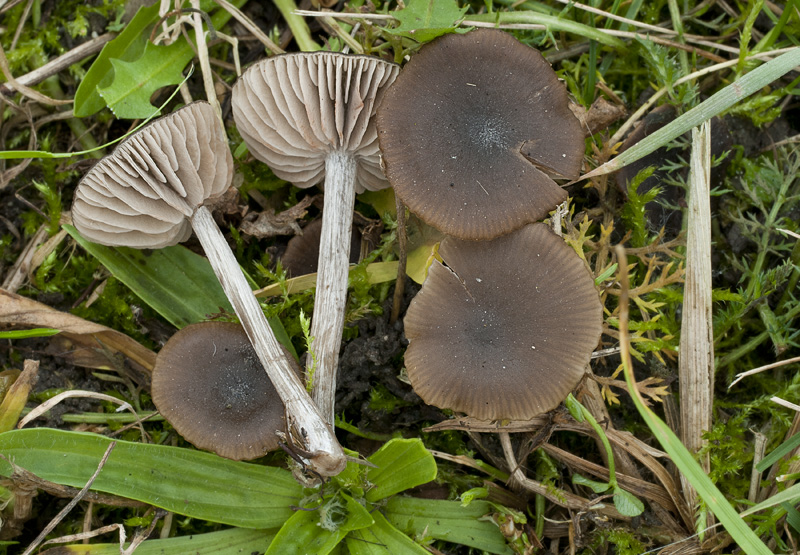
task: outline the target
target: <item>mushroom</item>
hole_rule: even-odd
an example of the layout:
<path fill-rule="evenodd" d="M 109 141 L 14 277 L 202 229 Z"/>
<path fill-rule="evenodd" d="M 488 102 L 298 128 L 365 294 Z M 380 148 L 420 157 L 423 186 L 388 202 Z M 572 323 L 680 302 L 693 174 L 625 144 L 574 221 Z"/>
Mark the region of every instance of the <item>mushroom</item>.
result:
<path fill-rule="evenodd" d="M 449 237 L 442 241 L 439 252 L 445 264 L 434 262 L 420 291 L 413 300 L 404 319 L 405 333 L 410 343 L 404 357 L 411 385 L 426 403 L 462 412 L 482 420 L 526 420 L 556 407 L 580 381 L 602 329 L 602 306 L 592 278 L 580 257 L 544 224 L 530 224 L 511 234 L 486 242 L 465 241 Z"/>
<path fill-rule="evenodd" d="M 384 90 L 396 77 L 399 67 L 378 58 L 329 52 L 282 54 L 260 61 L 247 70 L 234 86 L 232 101 L 233 116 L 239 131 L 253 155 L 270 166 L 275 174 L 301 188 L 309 187 L 324 180 L 325 199 L 314 311 L 311 330 L 313 357 L 308 357 L 313 399 L 330 425 L 334 419 L 334 396 L 339 350 L 343 330 L 347 288 L 352 216 L 356 192 L 381 189 L 389 185 L 381 170 L 373 116 Z"/>
<path fill-rule="evenodd" d="M 427 44 L 408 62 L 385 96 L 375 118 L 387 178 L 404 204 L 428 224 L 461 239 L 488 240 L 540 219 L 568 197 L 549 175 L 573 179 L 578 178 L 585 146 L 583 130 L 568 106 L 567 92 L 542 54 L 498 30 L 480 29 L 464 34 L 447 34 Z"/>
<path fill-rule="evenodd" d="M 296 277 L 317 272 L 319 258 L 322 224 L 322 219 L 315 219 L 302 229 L 302 235 L 296 235 L 289 240 L 285 251 L 281 258 L 283 268 L 289 276 Z M 361 252 L 361 246 L 362 238 L 361 233 L 357 227 L 352 225 L 349 258 L 349 263 L 358 263 Z"/>
<path fill-rule="evenodd" d="M 79 183 L 72 209 L 73 222 L 82 235 L 89 240 L 105 245 L 156 248 L 171 245 L 186 239 L 194 229 L 218 278 L 272 382 L 286 406 L 296 437 L 305 439 L 311 469 L 321 475 L 335 475 L 346 466 L 346 458 L 331 429 L 321 417 L 276 339 L 237 262 L 209 211 L 203 204 L 207 198 L 221 195 L 232 182 L 233 165 L 224 130 L 212 107 L 207 102 L 195 102 L 152 123 L 124 141 L 109 155 L 96 164 Z"/>
<path fill-rule="evenodd" d="M 236 460 L 247 460 L 259 457 L 279 446 L 279 435 L 275 432 L 285 430 L 284 405 L 266 374 L 241 324 L 226 322 L 203 322 L 184 327 L 170 338 L 158 354 L 152 377 L 152 399 L 159 411 L 181 436 L 199 448 L 212 451 L 223 457 Z M 295 372 L 300 373 L 299 367 L 294 367 Z"/>

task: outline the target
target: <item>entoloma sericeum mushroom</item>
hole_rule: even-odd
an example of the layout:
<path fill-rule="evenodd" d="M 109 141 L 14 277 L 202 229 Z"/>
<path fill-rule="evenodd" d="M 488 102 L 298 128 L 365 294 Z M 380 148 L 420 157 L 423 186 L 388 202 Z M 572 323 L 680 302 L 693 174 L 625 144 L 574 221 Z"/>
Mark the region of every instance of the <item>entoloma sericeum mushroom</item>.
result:
<path fill-rule="evenodd" d="M 313 378 L 313 397 L 324 417 L 332 426 L 334 417 L 334 396 L 339 349 L 343 330 L 347 288 L 351 227 L 355 193 L 366 189 L 375 190 L 388 186 L 380 167 L 377 137 L 373 117 L 383 91 L 396 77 L 399 67 L 378 58 L 329 52 L 285 54 L 262 60 L 247 70 L 233 88 L 232 108 L 237 128 L 254 156 L 269 165 L 276 175 L 300 187 L 308 187 L 324 181 L 323 227 L 311 334 L 314 338 L 311 347 L 317 364 Z"/>
<path fill-rule="evenodd" d="M 310 453 L 308 462 L 311 469 L 321 475 L 335 475 L 346 466 L 346 458 L 331 429 L 321 417 L 276 339 L 237 262 L 204 202 L 223 193 L 231 183 L 233 170 L 232 159 L 222 125 L 210 105 L 205 102 L 195 102 L 152 123 L 127 139 L 89 171 L 79 184 L 72 209 L 73 222 L 82 235 L 90 240 L 104 245 L 155 248 L 171 245 L 186 239 L 193 229 L 263 365 L 286 407 L 289 429 Z"/>
<path fill-rule="evenodd" d="M 425 222 L 447 234 L 464 239 L 488 240 L 540 219 L 568 198 L 565 191 L 550 177 L 578 178 L 584 151 L 584 135 L 579 123 L 568 107 L 567 91 L 543 56 L 502 31 L 483 29 L 442 36 L 423 46 L 405 66 L 393 85 L 388 89 L 377 112 L 376 121 L 386 174 L 399 199 Z"/>
<path fill-rule="evenodd" d="M 185 439 L 199 448 L 209 450 L 229 459 L 248 460 L 263 456 L 267 452 L 278 448 L 281 440 L 276 431 L 284 429 L 284 405 L 266 374 L 242 326 L 236 323 L 211 321 L 193 324 L 185 327 L 171 337 L 158 354 L 152 376 L 152 399 L 159 411 Z"/>
<path fill-rule="evenodd" d="M 526 420 L 556 407 L 580 381 L 602 331 L 602 305 L 591 275 L 582 259 L 544 224 L 531 224 L 508 235 L 489 241 L 466 241 L 448 237 L 440 245 L 439 252 L 445 264 L 434 260 L 421 290 L 411 303 L 404 320 L 405 332 L 409 342 L 405 361 L 412 388 L 429 404 L 462 412 L 482 420 Z"/>

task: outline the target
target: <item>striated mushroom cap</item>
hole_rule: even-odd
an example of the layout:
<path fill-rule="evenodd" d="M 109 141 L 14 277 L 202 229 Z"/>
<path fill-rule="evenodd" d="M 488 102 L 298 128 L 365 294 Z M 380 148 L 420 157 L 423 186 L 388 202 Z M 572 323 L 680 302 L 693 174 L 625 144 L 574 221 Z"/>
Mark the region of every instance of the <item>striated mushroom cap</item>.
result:
<path fill-rule="evenodd" d="M 286 54 L 264 59 L 250 67 L 236 83 L 233 90 L 232 109 L 236 125 L 252 154 L 271 168 L 277 176 L 303 189 L 322 182 L 325 176 L 325 160 L 328 152 L 340 150 L 354 153 L 358 162 L 355 191 L 376 190 L 389 186 L 381 170 L 377 135 L 373 117 L 385 89 L 397 76 L 399 66 L 374 57 L 350 55 L 331 52 Z"/>
<path fill-rule="evenodd" d="M 549 175 L 575 179 L 579 174 L 584 151 L 584 132 L 569 107 L 566 89 L 542 55 L 502 31 L 482 29 L 463 34 L 447 34 L 423 46 L 409 61 L 384 97 L 375 119 L 387 177 L 404 204 L 428 224 L 451 236 L 473 240 L 489 240 L 544 217 L 568 196 Z"/>
<path fill-rule="evenodd" d="M 199 448 L 211 451 L 229 459 L 246 460 L 257 458 L 278 447 L 279 439 L 275 432 L 287 428 L 284 419 L 284 406 L 263 368 L 241 325 L 223 322 L 204 322 L 187 326 L 172 336 L 158 354 L 152 377 L 152 399 L 159 411 L 184 438 Z"/>
<path fill-rule="evenodd" d="M 508 235 L 484 243 L 446 238 L 438 251 L 447 266 L 435 260 L 421 289 L 413 300 L 404 319 L 405 333 L 409 342 L 405 362 L 412 386 L 427 404 L 462 412 L 482 420 L 526 420 L 556 407 L 579 382 L 599 340 L 602 328 L 602 307 L 592 278 L 578 255 L 560 238 L 542 224 L 532 224 Z"/>
<path fill-rule="evenodd" d="M 192 231 L 189 219 L 206 199 L 222 194 L 232 182 L 233 162 L 224 130 L 211 105 L 206 102 L 198 101 L 156 120 L 124 141 L 109 155 L 100 160 L 81 180 L 76 191 L 72 212 L 73 224 L 86 239 L 104 245 L 143 248 L 160 248 L 178 243 L 188 238 Z"/>

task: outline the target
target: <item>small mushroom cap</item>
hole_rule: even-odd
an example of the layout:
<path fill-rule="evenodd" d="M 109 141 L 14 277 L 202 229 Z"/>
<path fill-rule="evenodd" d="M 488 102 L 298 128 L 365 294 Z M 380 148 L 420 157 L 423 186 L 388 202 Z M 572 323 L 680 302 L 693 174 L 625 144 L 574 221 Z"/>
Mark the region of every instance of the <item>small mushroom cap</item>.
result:
<path fill-rule="evenodd" d="M 427 44 L 408 62 L 385 96 L 375 117 L 386 174 L 398 197 L 424 221 L 450 235 L 470 240 L 488 240 L 540 219 L 567 198 L 566 192 L 547 175 L 553 174 L 573 179 L 578 177 L 584 151 L 584 135 L 579 123 L 568 107 L 567 91 L 543 56 L 502 31 L 483 29 L 463 34 L 447 34 Z"/>
<path fill-rule="evenodd" d="M 285 429 L 284 406 L 263 368 L 241 325 L 223 322 L 205 322 L 187 326 L 170 338 L 158 355 L 152 378 L 152 399 L 159 411 L 185 439 L 201 449 L 209 450 L 229 459 L 242 460 L 257 458 L 278 447 L 279 440 L 275 432 Z"/>
<path fill-rule="evenodd" d="M 232 182 L 233 161 L 221 123 L 209 103 L 197 101 L 153 122 L 122 142 L 112 153 L 101 160 L 84 176 L 77 188 L 72 208 L 73 224 L 86 239 L 104 245 L 143 248 L 160 248 L 178 243 L 188 238 L 192 231 L 189 219 L 205 200 L 222 194 Z"/>
<path fill-rule="evenodd" d="M 310 187 L 324 180 L 326 155 L 334 150 L 352 152 L 357 160 L 356 192 L 386 188 L 388 184 L 381 170 L 377 135 L 373 116 L 386 87 L 393 82 L 400 67 L 375 57 L 350 55 L 331 52 L 285 54 L 265 59 L 251 66 L 234 85 L 232 100 L 232 109 L 237 128 L 254 156 L 271 167 L 275 174 L 301 188 Z"/>
<path fill-rule="evenodd" d="M 593 280 L 584 263 L 571 248 L 542 224 L 531 224 L 513 233 L 488 242 L 463 241 L 449 237 L 441 243 L 439 252 L 447 266 L 435 260 L 421 289 L 413 300 L 404 319 L 405 333 L 409 341 L 405 362 L 412 386 L 426 403 L 462 412 L 482 420 L 526 420 L 556 407 L 579 382 L 599 340 L 602 327 L 602 307 Z"/>
<path fill-rule="evenodd" d="M 281 260 L 283 268 L 289 276 L 296 277 L 317 272 L 322 230 L 322 218 L 317 218 L 304 227 L 302 235 L 296 235 L 290 239 Z M 362 235 L 357 226 L 353 225 L 351 229 L 351 235 L 349 259 L 350 263 L 358 263 L 361 252 Z"/>

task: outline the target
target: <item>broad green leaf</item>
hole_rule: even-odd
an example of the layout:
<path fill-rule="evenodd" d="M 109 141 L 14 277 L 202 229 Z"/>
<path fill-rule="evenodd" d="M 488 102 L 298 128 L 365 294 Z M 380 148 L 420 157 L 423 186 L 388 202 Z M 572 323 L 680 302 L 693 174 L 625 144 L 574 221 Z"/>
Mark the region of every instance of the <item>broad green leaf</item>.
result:
<path fill-rule="evenodd" d="M 367 459 L 377 468 L 370 468 L 367 474 L 368 479 L 375 487 L 367 492 L 366 499 L 370 502 L 375 502 L 400 492 L 428 482 L 436 478 L 437 468 L 434 458 L 418 438 L 411 439 L 392 439 Z"/>
<path fill-rule="evenodd" d="M 622 514 L 626 516 L 633 517 L 641 515 L 644 511 L 644 506 L 641 500 L 621 488 L 617 487 L 614 491 L 613 497 L 615 508 Z"/>
<path fill-rule="evenodd" d="M 263 553 L 275 535 L 275 532 L 237 528 L 222 531 L 171 538 L 147 540 L 138 546 L 134 552 L 138 555 L 195 555 L 201 553 L 205 555 L 240 555 L 250 553 Z M 58 548 L 58 553 L 65 555 L 74 553 L 84 555 L 119 555 L 120 551 L 119 544 L 80 544 L 65 546 Z M 126 543 L 125 548 L 130 545 Z"/>
<path fill-rule="evenodd" d="M 677 137 L 726 110 L 737 103 L 786 74 L 800 64 L 800 47 L 791 50 L 775 58 L 753 70 L 719 91 L 703 102 L 685 113 L 670 123 L 654 132 L 615 158 L 581 177 L 580 179 L 586 179 L 613 172 L 638 160 L 670 142 Z"/>
<path fill-rule="evenodd" d="M 113 80 L 105 86 L 98 86 L 97 91 L 117 118 L 124 119 L 135 119 L 148 117 L 155 109 L 149 100 L 157 90 L 165 86 L 179 84 L 183 79 L 183 69 L 193 57 L 194 52 L 185 40 L 179 40 L 169 45 L 155 45 L 148 42 L 141 56 L 135 60 L 129 61 L 118 59 L 110 59 L 115 72 Z"/>
<path fill-rule="evenodd" d="M 218 313 L 223 309 L 232 314 L 234 313 L 207 259 L 179 245 L 147 251 L 121 247 L 107 247 L 90 242 L 83 238 L 73 226 L 65 225 L 64 229 L 88 252 L 98 259 L 112 274 L 178 329 L 190 324 L 206 320 L 210 314 Z M 296 359 L 297 354 L 279 318 L 267 318 L 278 341 L 288 349 Z"/>
<path fill-rule="evenodd" d="M 403 532 L 412 537 L 424 536 L 468 546 L 480 550 L 503 555 L 510 555 L 514 552 L 509 548 L 497 525 L 487 520 L 478 520 L 492 512 L 491 505 L 485 501 L 473 500 L 466 508 L 456 501 L 423 499 L 400 496 L 388 500 L 384 512 L 388 521 Z"/>
<path fill-rule="evenodd" d="M 189 324 L 205 320 L 210 315 L 225 310 L 232 314 L 233 310 L 207 259 L 179 245 L 148 251 L 122 247 L 109 247 L 92 243 L 83 238 L 73 226 L 65 225 L 64 229 L 88 252 L 96 258 L 117 278 L 172 324 L 179 329 Z"/>
<path fill-rule="evenodd" d="M 148 117 L 155 110 L 149 102 L 150 95 L 163 85 L 180 83 L 183 78 L 181 73 L 194 55 L 193 47 L 183 37 L 171 45 L 154 45 L 148 42 L 142 43 L 139 35 L 146 37 L 153 22 L 149 11 L 145 11 L 130 33 L 125 30 L 120 36 L 126 36 L 125 40 L 114 46 L 107 56 L 103 56 L 103 51 L 95 63 L 99 68 L 93 72 L 94 66 L 90 69 L 90 80 L 81 96 L 80 116 L 91 115 L 107 104 L 117 117 L 135 119 Z M 213 28 L 219 29 L 225 25 L 231 16 L 227 10 L 218 8 L 211 18 Z M 247 0 L 231 0 L 232 4 L 239 9 Z M 205 3 L 200 6 L 207 11 L 211 9 L 212 3 Z M 156 3 L 155 17 L 158 12 Z M 135 23 L 135 19 L 127 27 Z M 176 82 L 176 76 L 181 76 Z"/>
<path fill-rule="evenodd" d="M 458 23 L 464 18 L 467 7 L 459 8 L 456 0 L 408 0 L 403 8 L 392 13 L 393 17 L 401 23 L 396 28 L 386 29 L 390 33 L 406 37 L 424 43 L 444 34 L 455 32 L 464 33 L 470 30 L 469 28 L 457 28 Z"/>
<path fill-rule="evenodd" d="M 79 117 L 90 116 L 105 107 L 106 103 L 97 91 L 98 87 L 108 86 L 113 77 L 112 59 L 131 61 L 141 56 L 150 30 L 152 26 L 158 18 L 159 3 L 155 3 L 148 7 L 140 7 L 136 14 L 121 33 L 114 39 L 106 44 L 81 81 L 75 94 L 74 107 L 74 116 Z"/>
<path fill-rule="evenodd" d="M 270 545 L 265 555 L 303 555 L 312 553 L 316 555 L 327 555 L 343 540 L 348 531 L 341 529 L 331 531 L 319 526 L 319 509 L 313 510 L 298 510 L 286 521 Z"/>
<path fill-rule="evenodd" d="M 228 460 L 209 453 L 169 446 L 118 441 L 105 465 L 92 486 L 94 490 L 140 501 L 189 517 L 245 528 L 267 529 L 281 526 L 292 514 L 291 506 L 299 504 L 303 490 L 287 470 Z M 0 453 L 17 465 L 48 481 L 79 488 L 83 487 L 97 468 L 105 451 L 113 440 L 96 434 L 38 428 L 9 431 L 0 435 Z M 12 468 L 6 460 L 0 460 L 0 475 L 9 476 Z"/>
<path fill-rule="evenodd" d="M 428 551 L 424 549 L 388 522 L 379 511 L 374 511 L 373 516 L 375 523 L 370 527 L 350 532 L 346 538 L 346 544 L 351 555 L 429 555 Z"/>
<path fill-rule="evenodd" d="M 347 518 L 340 528 L 346 531 L 351 531 L 363 529 L 374 524 L 374 520 L 368 509 L 352 497 L 341 491 L 339 495 L 346 501 Z"/>

